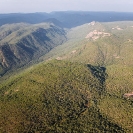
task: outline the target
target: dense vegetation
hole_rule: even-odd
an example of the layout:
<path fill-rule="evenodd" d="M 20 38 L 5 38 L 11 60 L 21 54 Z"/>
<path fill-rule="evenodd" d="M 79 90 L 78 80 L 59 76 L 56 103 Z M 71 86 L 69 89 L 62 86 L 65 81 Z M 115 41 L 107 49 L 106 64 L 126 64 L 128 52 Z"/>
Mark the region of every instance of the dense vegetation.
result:
<path fill-rule="evenodd" d="M 66 39 L 65 35 L 65 31 L 61 28 L 50 23 L 46 23 L 36 24 L 34 25 L 22 23 L 20 23 L 16 24 L 4 25 L 0 27 L 0 72 L 0 76 L 2 75 L 9 70 L 11 70 L 19 68 L 34 60 L 37 60 L 40 56 L 44 55 L 48 52 L 53 48 L 58 45 L 62 44 Z"/>
<path fill-rule="evenodd" d="M 69 41 L 68 41 L 63 45 L 57 47 L 48 53 L 43 59 L 53 58 L 57 58 L 59 60 L 69 60 L 74 62 L 78 62 L 88 64 L 92 64 L 95 66 L 99 66 L 104 67 L 106 68 L 106 72 L 108 76 L 105 76 L 105 89 L 106 93 L 105 97 L 101 100 L 99 106 L 100 110 L 110 118 L 117 123 L 121 124 L 124 128 L 128 129 L 127 132 L 132 132 L 133 119 L 132 120 L 133 114 L 133 103 L 132 105 L 133 100 L 132 97 L 125 98 L 123 94 L 129 93 L 130 95 L 133 91 L 133 79 L 132 75 L 133 71 L 133 61 L 131 57 L 133 56 L 133 39 L 132 41 L 133 35 L 133 22 L 122 22 L 104 23 L 100 23 L 96 22 L 94 26 L 88 24 L 71 29 L 71 30 L 68 34 Z M 94 40 L 91 38 L 85 38 L 87 34 L 95 30 L 104 32 L 112 34 L 110 35 L 112 36 L 102 37 L 97 38 L 99 39 Z"/>
<path fill-rule="evenodd" d="M 90 132 L 124 132 L 120 125 L 114 123 L 111 119 L 107 119 L 106 115 L 99 110 L 98 105 L 103 94 L 98 93 L 103 86 L 100 82 L 91 72 L 87 66 L 82 64 L 63 61 L 58 61 L 54 60 L 45 64 L 41 64 L 25 73 L 10 81 L 6 84 L 1 86 L 0 90 L 0 103 L 1 111 L 0 120 L 1 118 L 0 124 L 1 126 L 0 131 L 9 133 L 10 132 L 54 132 L 61 133 L 65 132 L 69 133 L 73 132 L 77 133 Z M 97 72 L 96 69 L 101 70 L 89 65 L 93 71 Z"/>
<path fill-rule="evenodd" d="M 70 29 L 66 29 L 67 34 L 66 35 L 67 41 L 61 45 L 59 45 L 43 56 L 37 61 L 44 61 L 44 62 L 33 66 L 19 74 L 14 76 L 10 75 L 12 77 L 5 81 L 1 81 L 0 88 L 0 132 L 5 133 L 16 133 L 20 132 L 29 133 L 44 133 L 42 132 L 51 133 L 86 133 L 107 132 L 112 133 L 117 132 L 119 133 L 124 132 L 129 133 L 133 132 L 133 98 L 123 96 L 126 94 L 133 94 L 133 61 L 131 57 L 133 57 L 133 22 L 116 22 L 106 23 L 93 22 Z M 12 24 L 12 30 L 16 32 L 18 28 L 29 27 L 29 24 L 21 24 L 21 27 Z M 11 33 L 7 32 L 3 34 L 5 38 Z M 55 38 L 58 45 L 59 38 L 57 34 Z M 50 37 L 56 32 L 47 31 L 51 32 Z M 8 38 L 10 43 L 17 40 L 11 40 Z M 37 33 L 37 37 L 41 37 L 41 35 Z M 30 32 L 29 28 L 26 32 Z M 45 41 L 47 39 L 42 37 Z"/>
<path fill-rule="evenodd" d="M 118 65 L 122 65 L 131 66 L 133 65 L 133 61 L 131 57 L 133 56 L 132 49 L 133 51 L 133 39 L 132 41 L 133 35 L 133 22 L 116 22 L 104 23 L 94 22 L 94 25 L 84 24 L 86 25 L 79 26 L 70 30 L 69 30 L 67 35 L 68 41 L 62 45 L 57 47 L 48 53 L 44 58 L 45 59 L 52 58 L 56 58 L 62 60 L 66 59 L 69 60 L 79 62 L 87 63 L 95 65 L 107 66 L 115 64 Z M 96 32 L 108 33 L 111 35 L 109 36 L 99 35 L 94 32 Z M 91 33 L 95 33 L 89 38 L 85 38 Z M 98 39 L 92 38 L 94 37 L 99 37 Z"/>

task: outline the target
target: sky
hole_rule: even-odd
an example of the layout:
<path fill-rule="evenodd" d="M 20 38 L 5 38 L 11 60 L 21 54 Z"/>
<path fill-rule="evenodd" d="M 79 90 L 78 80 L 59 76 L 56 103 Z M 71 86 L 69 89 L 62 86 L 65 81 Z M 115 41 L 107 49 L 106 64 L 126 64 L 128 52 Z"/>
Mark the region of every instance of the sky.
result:
<path fill-rule="evenodd" d="M 0 14 L 3 13 L 23 13 L 40 12 L 44 12 L 61 11 L 108 11 L 125 12 L 133 12 L 133 0 L 0 0 Z"/>

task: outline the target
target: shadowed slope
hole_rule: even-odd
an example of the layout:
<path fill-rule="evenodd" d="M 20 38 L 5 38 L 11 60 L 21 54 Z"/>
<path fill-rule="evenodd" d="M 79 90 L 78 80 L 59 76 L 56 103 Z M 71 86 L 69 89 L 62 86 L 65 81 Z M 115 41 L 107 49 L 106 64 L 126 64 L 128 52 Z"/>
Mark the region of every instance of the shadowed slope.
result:
<path fill-rule="evenodd" d="M 2 26 L 3 30 L 1 31 L 3 31 L 0 35 L 1 39 L 0 44 L 0 74 L 3 75 L 7 70 L 14 69 L 21 67 L 26 64 L 33 60 L 37 60 L 40 56 L 44 55 L 48 52 L 53 48 L 58 45 L 62 44 L 66 39 L 65 35 L 65 31 L 61 28 L 55 26 L 55 25 L 48 23 L 43 23 L 41 24 L 32 25 L 28 24 L 19 24 L 13 25 L 15 24 L 4 26 Z"/>

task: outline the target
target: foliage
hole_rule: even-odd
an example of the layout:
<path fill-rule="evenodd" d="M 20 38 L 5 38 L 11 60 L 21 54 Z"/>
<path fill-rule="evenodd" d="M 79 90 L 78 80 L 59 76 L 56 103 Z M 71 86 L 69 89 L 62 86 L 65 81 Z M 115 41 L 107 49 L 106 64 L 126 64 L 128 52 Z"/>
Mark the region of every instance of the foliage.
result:
<path fill-rule="evenodd" d="M 1 76 L 5 74 L 7 71 L 11 71 L 18 68 L 25 66 L 28 63 L 32 61 L 37 61 L 40 56 L 44 55 L 48 52 L 53 48 L 63 43 L 66 39 L 65 35 L 65 31 L 61 28 L 50 23 L 33 24 L 29 24 L 20 23 L 16 24 L 12 24 L 6 25 L 0 27 L 1 32 L 0 33 L 0 74 Z"/>
<path fill-rule="evenodd" d="M 11 78 L 2 82 L 0 85 L 0 132 L 28 132 L 65 133 L 63 132 L 71 133 L 106 132 L 125 132 L 129 133 L 133 132 L 133 97 L 124 98 L 124 93 L 133 93 L 133 76 L 132 78 L 133 70 L 133 62 L 131 57 L 133 56 L 133 27 L 133 22 L 122 22 L 100 23 L 96 22 L 94 26 L 86 24 L 67 31 L 67 42 L 54 48 L 48 53 L 45 56 L 41 57 L 39 61 L 46 60 L 44 62 L 34 66 L 13 77 L 11 72 Z M 88 33 L 94 31 L 94 30 L 103 31 L 112 35 L 110 36 L 100 37 L 95 40 L 85 38 Z M 42 37 L 36 33 L 39 38 Z"/>
<path fill-rule="evenodd" d="M 0 101 L 1 114 L 0 117 L 1 120 L 0 125 L 0 131 L 3 132 L 49 132 L 55 132 L 59 133 L 68 132 L 68 133 L 75 132 L 82 132 L 80 133 L 87 132 L 124 132 L 124 130 L 118 125 L 107 119 L 106 116 L 101 113 L 97 106 L 97 103 L 101 96 L 96 90 L 101 86 L 99 80 L 92 75 L 87 66 L 79 63 L 73 63 L 65 61 L 59 61 L 55 60 L 47 63 L 41 64 L 37 66 L 33 69 L 21 75 L 1 86 Z"/>

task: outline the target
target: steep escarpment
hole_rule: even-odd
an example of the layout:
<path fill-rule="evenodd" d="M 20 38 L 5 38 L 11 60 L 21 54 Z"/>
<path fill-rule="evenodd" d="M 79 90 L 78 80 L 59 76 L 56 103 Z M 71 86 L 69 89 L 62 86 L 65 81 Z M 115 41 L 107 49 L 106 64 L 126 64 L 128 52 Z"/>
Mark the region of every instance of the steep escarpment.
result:
<path fill-rule="evenodd" d="M 0 74 L 3 74 L 8 70 L 15 68 L 20 67 L 28 63 L 33 60 L 35 60 L 41 56 L 41 55 L 45 55 L 48 52 L 53 48 L 58 45 L 62 44 L 66 39 L 65 35 L 65 31 L 62 29 L 53 25 L 54 24 L 48 24 L 44 23 L 44 24 L 31 25 L 24 27 L 23 26 L 20 28 L 13 30 L 15 31 L 9 32 L 7 29 L 3 34 L 3 39 L 1 39 L 0 44 Z"/>

